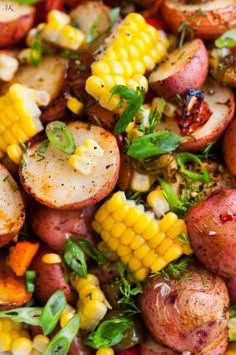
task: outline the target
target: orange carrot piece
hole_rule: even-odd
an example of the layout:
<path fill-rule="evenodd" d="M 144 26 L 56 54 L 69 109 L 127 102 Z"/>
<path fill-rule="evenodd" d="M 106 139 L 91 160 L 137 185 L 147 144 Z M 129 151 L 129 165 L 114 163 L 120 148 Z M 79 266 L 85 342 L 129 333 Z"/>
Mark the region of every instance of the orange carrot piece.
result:
<path fill-rule="evenodd" d="M 10 249 L 10 251 L 7 263 L 15 273 L 18 276 L 23 276 L 25 272 L 31 263 L 41 243 L 37 242 L 32 242 L 28 241 L 23 241 L 17 242 L 15 246 Z"/>

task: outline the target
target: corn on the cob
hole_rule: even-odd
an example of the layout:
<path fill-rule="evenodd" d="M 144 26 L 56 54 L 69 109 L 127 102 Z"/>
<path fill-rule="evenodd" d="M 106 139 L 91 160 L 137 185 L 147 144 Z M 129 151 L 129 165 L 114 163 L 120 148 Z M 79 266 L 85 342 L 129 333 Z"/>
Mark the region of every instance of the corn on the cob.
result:
<path fill-rule="evenodd" d="M 183 233 L 186 233 L 186 226 L 184 221 L 178 218 L 175 213 L 169 212 L 160 220 L 155 219 L 154 214 L 145 212 L 143 204 L 136 205 L 134 201 L 126 199 L 124 192 L 118 191 L 99 208 L 92 223 L 94 230 L 99 233 L 110 249 L 116 252 L 123 263 L 127 265 L 137 278 L 138 280 L 142 281 L 147 277 L 150 272 L 158 272 L 172 261 L 184 254 L 191 254 L 192 250 L 188 244 L 181 241 L 177 238 Z"/>
<path fill-rule="evenodd" d="M 148 82 L 144 75 L 147 70 L 152 70 L 159 61 L 166 55 L 168 42 L 164 35 L 146 22 L 143 16 L 137 13 L 129 13 L 117 27 L 113 34 L 106 39 L 106 49 L 100 51 L 95 62 L 91 65 L 92 75 L 86 81 L 86 89 L 89 94 L 99 101 L 100 105 L 110 110 L 116 110 L 119 102 L 119 98 L 116 94 L 111 97 L 110 90 L 114 85 L 123 85 L 135 90 L 139 87 L 143 87 L 148 90 Z"/>
<path fill-rule="evenodd" d="M 228 333 L 229 339 L 235 338 L 236 336 L 236 317 L 233 317 L 229 319 L 228 326 Z"/>
<path fill-rule="evenodd" d="M 106 313 L 108 308 L 112 308 L 106 299 L 104 294 L 99 285 L 99 281 L 97 277 L 92 274 L 88 274 L 86 279 L 78 276 L 78 275 L 72 277 L 71 280 L 72 286 L 75 288 L 79 295 L 79 299 L 77 303 L 77 309 L 81 316 L 81 329 L 87 330 L 91 331 L 94 330 Z"/>
<path fill-rule="evenodd" d="M 19 64 L 18 60 L 15 58 L 9 55 L 5 54 L 1 53 L 3 54 L 0 54 L 0 80 L 4 81 L 8 81 L 12 80 L 13 77 L 18 68 Z"/>
<path fill-rule="evenodd" d="M 103 157 L 104 151 L 101 147 L 95 140 L 91 139 L 86 139 L 83 143 L 83 144 L 77 147 L 74 152 L 69 158 L 69 162 L 72 167 L 76 170 L 82 173 L 82 174 L 89 175 L 91 174 L 94 167 L 99 163 L 99 158 Z"/>
<path fill-rule="evenodd" d="M 16 83 L 11 86 L 6 94 L 0 97 L 0 156 L 3 156 L 7 152 L 13 161 L 18 161 L 22 150 L 15 147 L 20 143 L 24 143 L 37 133 L 43 130 L 43 126 L 39 118 L 40 118 L 41 112 L 38 106 L 45 105 L 49 103 L 49 95 L 43 91 L 27 88 L 17 83 Z"/>

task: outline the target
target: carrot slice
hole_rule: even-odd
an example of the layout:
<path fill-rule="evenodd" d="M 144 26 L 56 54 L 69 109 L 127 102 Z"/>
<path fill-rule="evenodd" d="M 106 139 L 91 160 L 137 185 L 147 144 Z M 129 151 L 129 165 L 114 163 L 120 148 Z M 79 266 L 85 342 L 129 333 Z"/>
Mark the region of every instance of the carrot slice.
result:
<path fill-rule="evenodd" d="M 17 242 L 15 246 L 10 249 L 9 257 L 8 258 L 7 263 L 15 273 L 18 276 L 23 276 L 25 272 L 31 263 L 41 243 L 37 242 L 32 242 L 28 241 L 23 241 Z"/>

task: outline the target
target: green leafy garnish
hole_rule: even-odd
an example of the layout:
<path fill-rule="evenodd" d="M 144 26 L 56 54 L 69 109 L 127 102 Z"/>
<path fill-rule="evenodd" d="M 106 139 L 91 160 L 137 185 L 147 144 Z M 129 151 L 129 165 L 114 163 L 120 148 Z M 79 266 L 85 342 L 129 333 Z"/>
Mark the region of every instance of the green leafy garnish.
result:
<path fill-rule="evenodd" d="M 186 272 L 190 261 L 191 261 L 192 256 L 186 256 L 184 257 L 183 257 L 179 260 L 169 263 L 167 267 L 166 267 L 160 271 L 151 274 L 151 277 L 158 277 L 162 275 L 163 277 L 166 281 L 170 281 L 171 278 L 178 279 L 179 281 L 183 281 L 183 279 L 190 278 L 191 278 L 191 275 L 190 275 Z"/>
<path fill-rule="evenodd" d="M 127 154 L 135 159 L 142 160 L 149 157 L 162 154 L 173 151 L 177 148 L 182 139 L 179 135 L 167 130 L 157 132 L 153 133 L 142 136 L 130 141 L 128 149 Z"/>
<path fill-rule="evenodd" d="M 20 4 L 24 4 L 31 5 L 35 4 L 40 0 L 14 0 L 12 1 L 16 2 Z"/>
<path fill-rule="evenodd" d="M 176 154 L 176 160 L 180 168 L 180 172 L 190 178 L 194 181 L 199 181 L 205 183 L 207 183 L 211 181 L 210 175 L 206 167 L 202 162 L 200 158 L 199 158 L 195 155 L 191 153 L 185 152 L 181 153 Z M 201 171 L 200 173 L 196 172 L 186 169 L 185 164 L 187 163 L 195 163 L 200 167 Z"/>
<path fill-rule="evenodd" d="M 93 244 L 88 240 L 78 237 L 70 237 L 70 241 L 74 242 L 78 242 L 84 252 L 94 260 L 98 262 L 104 262 L 107 260 L 103 253 L 97 248 L 96 248 L 94 244 Z"/>
<path fill-rule="evenodd" d="M 133 321 L 132 321 L 126 317 L 120 317 L 118 318 L 114 318 L 110 320 L 106 320 L 101 322 L 95 331 L 92 332 L 85 337 L 83 341 L 84 344 L 96 349 L 103 347 L 108 348 L 113 346 L 119 343 L 124 337 L 123 333 L 128 329 L 133 327 L 134 325 Z"/>
<path fill-rule="evenodd" d="M 222 34 L 220 37 L 216 39 L 214 43 L 215 43 L 216 47 L 221 48 L 228 47 L 232 47 L 236 46 L 236 29 L 231 29 Z"/>
<path fill-rule="evenodd" d="M 121 85 L 116 85 L 110 89 L 110 93 L 113 95 L 115 94 L 119 96 L 120 96 L 121 100 L 119 106 L 120 107 L 122 107 L 124 103 L 124 100 L 126 100 L 127 104 L 119 119 L 116 124 L 114 128 L 114 132 L 115 134 L 119 134 L 123 132 L 135 116 L 142 105 L 144 101 L 145 97 L 145 90 L 142 86 L 141 88 L 138 87 L 136 91 L 125 86 Z"/>
<path fill-rule="evenodd" d="M 85 43 L 90 44 L 96 41 L 100 38 L 105 34 L 110 31 L 110 30 L 113 26 L 117 20 L 119 16 L 120 12 L 120 8 L 117 7 L 107 11 L 98 17 L 91 26 L 86 34 L 85 41 Z M 96 35 L 95 34 L 96 31 L 99 25 L 104 18 L 108 18 L 106 17 L 111 17 L 110 22 L 106 29 Z"/>
<path fill-rule="evenodd" d="M 67 265 L 75 272 L 82 277 L 86 278 L 87 272 L 87 266 L 86 262 L 85 255 L 82 249 L 77 245 L 74 242 L 70 237 L 66 242 L 65 245 L 64 259 Z"/>
<path fill-rule="evenodd" d="M 48 123 L 45 131 L 48 138 L 51 144 L 52 144 L 57 148 L 67 154 L 72 154 L 76 148 L 73 136 L 69 129 L 65 123 L 61 121 L 53 121 L 49 123 Z"/>

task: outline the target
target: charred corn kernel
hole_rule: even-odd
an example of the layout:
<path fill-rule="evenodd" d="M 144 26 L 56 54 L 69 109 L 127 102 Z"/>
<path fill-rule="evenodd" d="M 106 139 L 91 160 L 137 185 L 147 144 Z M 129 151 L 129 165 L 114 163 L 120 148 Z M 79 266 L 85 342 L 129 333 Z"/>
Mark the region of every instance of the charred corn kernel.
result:
<path fill-rule="evenodd" d="M 49 95 L 43 91 L 31 89 L 17 83 L 11 85 L 6 94 L 0 97 L 0 110 L 1 114 L 0 121 L 0 143 L 1 155 L 7 152 L 8 145 L 13 145 L 13 147 L 9 149 L 9 153 L 16 162 L 19 158 L 19 154 L 14 147 L 19 144 L 19 142 L 25 143 L 28 139 L 32 138 L 35 134 L 43 130 L 43 126 L 40 120 L 41 111 L 38 106 L 45 105 L 49 103 Z"/>
<path fill-rule="evenodd" d="M 137 89 L 137 87 L 143 87 L 147 92 L 148 86 L 148 82 L 145 76 L 146 70 L 153 70 L 156 64 L 166 55 L 168 47 L 168 41 L 166 36 L 158 30 L 146 23 L 144 17 L 137 13 L 129 13 L 121 22 L 109 37 L 105 41 L 105 49 L 97 53 L 95 62 L 91 65 L 92 74 L 86 81 L 85 87 L 87 92 L 99 101 L 100 105 L 108 109 L 117 112 L 122 110 L 117 104 L 120 100 L 117 95 L 113 95 L 111 100 L 110 88 L 114 85 L 113 80 L 104 80 L 104 74 L 112 75 L 113 79 L 116 74 L 120 76 L 119 81 L 124 85 L 133 89 Z M 150 55 L 151 61 L 144 60 L 145 55 Z M 104 85 L 101 89 L 99 82 L 100 77 Z"/>
<path fill-rule="evenodd" d="M 42 262 L 43 262 L 47 264 L 54 264 L 61 263 L 62 261 L 62 259 L 60 255 L 56 253 L 48 253 L 44 254 L 42 258 Z"/>
<path fill-rule="evenodd" d="M 149 272 L 159 271 L 167 265 L 171 261 L 175 260 L 184 254 L 184 247 L 185 243 L 178 239 L 179 235 L 186 233 L 186 226 L 183 220 L 179 219 L 174 213 L 169 212 L 160 220 L 156 219 L 153 213 L 146 212 L 142 204 L 136 205 L 134 201 L 127 199 L 124 192 L 118 190 L 99 208 L 92 223 L 92 227 L 100 231 L 99 233 L 106 244 L 112 251 L 116 253 L 122 262 L 127 265 L 134 274 L 139 280 L 143 280 L 147 276 Z M 108 219 L 110 224 L 110 219 L 114 219 L 114 212 L 119 212 L 122 217 L 120 221 L 113 224 L 112 228 L 104 229 L 106 226 L 105 220 Z M 177 231 L 175 237 L 172 233 L 170 228 L 174 228 L 175 222 Z M 107 216 L 101 221 L 101 214 Z M 169 230 L 171 238 L 166 235 Z"/>
<path fill-rule="evenodd" d="M 18 337 L 20 338 L 15 339 L 12 343 L 11 349 L 12 355 L 30 355 L 30 353 L 32 349 L 32 342 L 30 339 L 22 337 Z"/>
<path fill-rule="evenodd" d="M 169 203 L 167 201 L 164 195 L 164 194 L 163 190 L 159 189 L 156 189 L 152 191 L 147 195 L 147 202 L 150 207 L 151 207 L 157 217 L 158 218 L 162 218 L 170 209 Z"/>
<path fill-rule="evenodd" d="M 102 347 L 100 348 L 96 351 L 96 355 L 114 355 L 114 351 L 113 348 L 109 347 L 109 348 Z"/>
<path fill-rule="evenodd" d="M 61 317 L 60 318 L 60 326 L 63 327 L 65 326 L 70 319 L 74 316 L 76 312 L 75 308 L 71 306 L 68 303 L 62 313 Z M 34 344 L 33 345 L 34 347 Z"/>
<path fill-rule="evenodd" d="M 76 98 L 74 97 L 70 97 L 67 101 L 67 108 L 72 112 L 77 115 L 79 115 L 82 111 L 84 107 L 83 103 Z"/>
<path fill-rule="evenodd" d="M 95 167 L 99 164 L 100 159 L 102 158 L 104 154 L 104 150 L 102 148 L 95 140 L 91 139 L 88 139 L 84 140 L 83 144 L 79 146 L 76 148 L 74 153 L 70 155 L 69 160 L 69 162 L 72 168 L 81 173 L 85 175 L 90 175 Z"/>
<path fill-rule="evenodd" d="M 78 276 L 79 275 L 75 275 L 71 279 L 72 286 L 75 288 L 78 293 L 79 297 L 79 301 L 77 303 L 77 310 L 81 316 L 81 329 L 88 330 L 94 330 L 106 313 L 108 308 L 111 308 L 103 292 L 100 287 L 98 279 L 94 274 L 88 274 L 86 279 Z"/>
<path fill-rule="evenodd" d="M 19 66 L 19 63 L 17 59 L 9 55 L 1 53 L 0 56 L 0 80 L 5 81 L 11 81 Z"/>
<path fill-rule="evenodd" d="M 72 50 L 78 50 L 84 42 L 85 36 L 83 32 L 77 28 L 73 27 L 70 23 L 70 16 L 63 12 L 56 10 L 51 10 L 48 15 L 47 22 L 43 25 L 41 36 L 44 40 L 54 44 L 61 47 Z"/>

